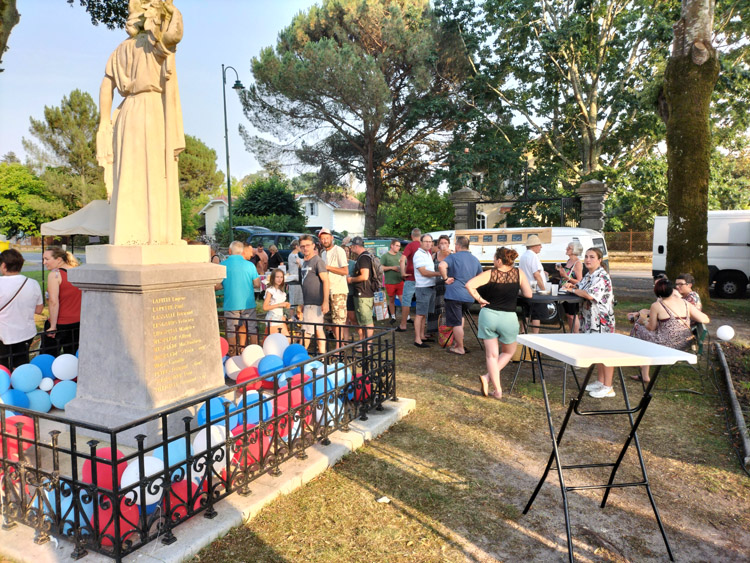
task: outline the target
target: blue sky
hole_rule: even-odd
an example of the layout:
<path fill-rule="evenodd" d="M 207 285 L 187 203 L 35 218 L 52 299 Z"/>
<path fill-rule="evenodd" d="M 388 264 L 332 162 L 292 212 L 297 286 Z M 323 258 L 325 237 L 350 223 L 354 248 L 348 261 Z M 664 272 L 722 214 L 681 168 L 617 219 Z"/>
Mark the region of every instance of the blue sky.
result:
<path fill-rule="evenodd" d="M 64 0 L 20 0 L 17 5 L 22 18 L 10 36 L 9 49 L 4 55 L 0 80 L 0 156 L 12 150 L 24 161 L 26 156 L 21 143 L 22 136 L 29 138 L 29 117 L 42 118 L 44 106 L 57 106 L 63 97 L 76 88 L 89 92 L 98 105 L 98 93 L 106 61 L 116 46 L 128 36 L 123 29 L 109 30 L 103 25 L 93 26 L 86 11 L 78 5 L 71 6 Z M 226 173 L 222 97 L 221 64 L 233 66 L 246 87 L 251 83 L 250 61 L 263 47 L 275 45 L 278 32 L 289 24 L 295 14 L 315 4 L 314 0 L 174 0 L 183 15 L 185 33 L 176 55 L 185 132 L 199 138 L 216 151 L 218 168 Z M 237 131 L 240 123 L 250 127 L 242 112 L 236 93 L 231 88 L 236 76 L 229 70 L 227 74 L 227 106 L 232 177 L 239 178 L 259 168 L 255 158 L 247 152 Z"/>

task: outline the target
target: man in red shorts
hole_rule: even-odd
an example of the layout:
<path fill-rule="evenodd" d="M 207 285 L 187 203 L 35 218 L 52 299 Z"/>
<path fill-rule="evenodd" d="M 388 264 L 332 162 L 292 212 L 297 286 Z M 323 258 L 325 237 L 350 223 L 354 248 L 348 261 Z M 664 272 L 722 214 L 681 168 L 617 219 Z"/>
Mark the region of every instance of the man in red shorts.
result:
<path fill-rule="evenodd" d="M 390 322 L 392 325 L 396 323 L 395 310 L 395 300 L 397 296 L 401 301 L 403 294 L 403 281 L 401 277 L 400 264 L 401 255 L 400 250 L 401 244 L 399 240 L 393 239 L 390 244 L 389 251 L 380 257 L 381 263 L 385 276 L 385 286 L 387 294 Z"/>

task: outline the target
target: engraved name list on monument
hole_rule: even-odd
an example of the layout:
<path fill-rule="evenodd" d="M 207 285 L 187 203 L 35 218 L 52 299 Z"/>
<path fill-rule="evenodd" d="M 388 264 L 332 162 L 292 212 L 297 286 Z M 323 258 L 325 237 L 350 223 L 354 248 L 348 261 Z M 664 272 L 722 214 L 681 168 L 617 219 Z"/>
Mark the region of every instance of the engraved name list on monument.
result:
<path fill-rule="evenodd" d="M 188 388 L 196 385 L 204 372 L 203 357 L 207 346 L 199 333 L 198 318 L 187 290 L 169 292 L 159 292 L 150 298 L 150 327 L 153 335 L 150 341 L 152 364 L 152 377 L 149 385 L 152 391 L 159 393 L 165 393 L 177 388 Z"/>

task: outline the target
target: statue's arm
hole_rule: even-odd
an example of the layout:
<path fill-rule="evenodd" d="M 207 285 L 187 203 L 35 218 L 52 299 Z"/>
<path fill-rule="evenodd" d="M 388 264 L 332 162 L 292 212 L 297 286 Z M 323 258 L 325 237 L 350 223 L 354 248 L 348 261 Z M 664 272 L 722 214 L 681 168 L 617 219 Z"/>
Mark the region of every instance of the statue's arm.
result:
<path fill-rule="evenodd" d="M 180 42 L 183 36 L 183 21 L 180 11 L 173 5 L 172 0 L 168 0 L 164 5 L 165 10 L 171 15 L 171 17 L 163 29 L 161 41 L 165 47 L 171 50 Z"/>
<path fill-rule="evenodd" d="M 96 139 L 97 160 L 100 166 L 104 167 L 105 171 L 105 182 L 108 198 L 111 198 L 113 188 L 112 183 L 113 143 L 112 109 L 113 95 L 115 84 L 113 78 L 109 76 L 105 76 L 100 87 L 99 103 L 100 111 L 100 121 Z"/>

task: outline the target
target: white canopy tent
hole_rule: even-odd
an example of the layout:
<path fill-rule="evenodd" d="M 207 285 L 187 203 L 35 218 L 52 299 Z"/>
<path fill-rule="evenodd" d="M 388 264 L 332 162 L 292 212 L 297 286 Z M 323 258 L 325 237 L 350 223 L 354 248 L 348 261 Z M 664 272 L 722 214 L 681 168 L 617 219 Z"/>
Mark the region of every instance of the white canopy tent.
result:
<path fill-rule="evenodd" d="M 42 236 L 70 236 L 75 235 L 108 236 L 110 219 L 109 204 L 106 200 L 93 200 L 81 209 L 70 215 L 54 221 L 43 223 L 40 228 Z"/>
<path fill-rule="evenodd" d="M 42 240 L 42 253 L 44 253 L 44 236 L 69 236 L 78 235 L 101 236 L 109 236 L 110 210 L 108 200 L 95 200 L 70 215 L 57 220 L 41 224 L 40 229 Z M 43 273 L 42 277 L 43 293 L 45 290 L 46 280 Z M 41 271 L 44 272 L 44 264 Z M 71 251 L 75 249 L 71 246 Z"/>

